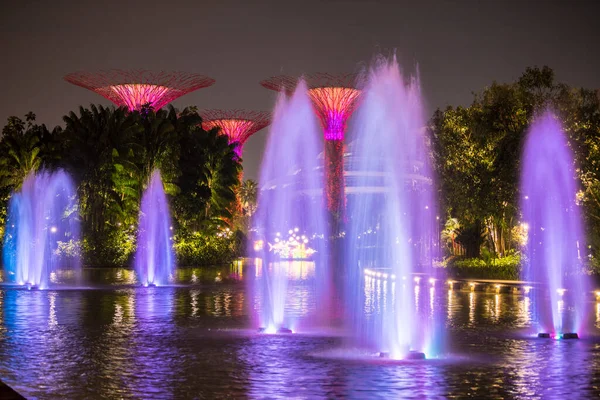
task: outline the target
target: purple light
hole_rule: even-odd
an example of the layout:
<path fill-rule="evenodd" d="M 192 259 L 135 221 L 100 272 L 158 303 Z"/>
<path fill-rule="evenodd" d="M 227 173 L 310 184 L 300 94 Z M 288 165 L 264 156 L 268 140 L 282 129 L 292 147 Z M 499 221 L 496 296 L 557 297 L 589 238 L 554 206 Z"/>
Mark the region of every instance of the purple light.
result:
<path fill-rule="evenodd" d="M 45 172 L 30 173 L 23 183 L 20 191 L 12 194 L 9 202 L 3 253 L 5 267 L 16 282 L 30 289 L 36 287 L 43 289 L 48 288 L 51 273 L 58 269 L 80 269 L 79 252 L 75 250 L 74 254 L 60 254 L 60 243 L 66 243 L 79 247 L 79 224 L 75 212 L 65 217 L 68 210 L 75 208 L 78 202 L 75 189 L 69 176 L 63 170 L 53 173 Z"/>
<path fill-rule="evenodd" d="M 350 328 L 358 345 L 374 347 L 376 351 L 386 353 L 393 359 L 407 359 L 425 354 L 435 357 L 440 354 L 444 327 L 443 317 L 432 306 L 436 290 L 422 290 L 420 276 L 412 277 L 416 273 L 431 278 L 432 284 L 443 277 L 437 275 L 432 266 L 432 260 L 435 252 L 432 245 L 436 227 L 436 192 L 432 176 L 425 132 L 422 128 L 425 124 L 421 102 L 420 85 L 417 79 L 404 79 L 395 59 L 379 64 L 370 71 L 353 126 L 353 146 L 350 171 L 365 171 L 353 177 L 356 187 L 371 187 L 377 185 L 378 176 L 386 176 L 384 193 L 375 195 L 358 195 L 348 200 L 348 214 L 351 218 L 347 225 L 346 268 L 347 279 L 346 314 L 351 322 Z M 400 277 L 408 282 L 383 279 L 384 275 Z M 404 277 L 411 277 L 412 285 Z"/>
<path fill-rule="evenodd" d="M 253 223 L 257 230 L 257 238 L 267 243 L 271 241 L 278 243 L 297 240 L 300 232 L 307 237 L 324 234 L 326 229 L 321 190 L 323 183 L 322 175 L 319 171 L 320 131 L 305 84 L 301 82 L 291 97 L 280 95 L 277 102 L 261 168 L 260 180 L 265 186 L 260 190 L 258 202 L 259 207 L 255 214 Z M 263 245 L 259 253 L 262 259 L 259 272 L 257 264 L 257 279 L 252 283 L 261 304 L 257 308 L 258 326 L 266 327 L 266 332 L 278 331 L 284 326 L 295 330 L 294 322 L 290 317 L 286 303 L 288 296 L 288 283 L 293 273 L 294 263 L 283 261 L 274 253 L 268 251 L 271 246 Z M 331 296 L 331 291 L 327 289 L 328 266 L 319 244 L 311 242 L 311 246 L 316 250 L 314 256 L 318 271 L 317 282 L 317 295 L 320 300 Z M 298 195 L 303 192 L 310 192 L 310 195 Z"/>
<path fill-rule="evenodd" d="M 584 295 L 590 290 L 590 284 L 578 249 L 586 246 L 580 209 L 576 202 L 577 186 L 574 161 L 567 140 L 560 123 L 551 112 L 548 111 L 536 118 L 528 133 L 522 159 L 521 184 L 521 206 L 524 222 L 527 226 L 527 242 L 524 248 L 528 262 L 523 266 L 522 280 L 542 283 L 542 287 L 531 292 L 533 319 L 538 325 L 538 331 L 547 332 L 555 332 L 555 336 L 563 333 L 580 331 L 588 306 Z"/>
<path fill-rule="evenodd" d="M 135 265 L 139 281 L 143 286 L 162 285 L 167 284 L 174 268 L 174 258 L 172 245 L 169 239 L 170 233 L 170 215 L 166 196 L 164 192 L 163 185 L 159 171 L 155 170 L 152 175 L 148 186 L 142 198 L 139 220 Z"/>

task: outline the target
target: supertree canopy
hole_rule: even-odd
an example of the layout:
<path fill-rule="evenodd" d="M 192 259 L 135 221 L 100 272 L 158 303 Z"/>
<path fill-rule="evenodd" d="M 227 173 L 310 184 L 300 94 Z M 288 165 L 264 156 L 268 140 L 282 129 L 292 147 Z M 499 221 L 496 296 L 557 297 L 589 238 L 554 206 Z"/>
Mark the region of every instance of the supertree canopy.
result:
<path fill-rule="evenodd" d="M 344 170 L 344 146 L 343 142 L 347 122 L 357 105 L 361 92 L 356 86 L 357 75 L 352 73 L 334 75 L 323 73 L 302 76 L 308 87 L 308 94 L 311 99 L 315 111 L 319 118 L 324 131 L 325 147 L 324 153 L 326 182 L 327 208 L 337 222 L 344 220 L 345 197 Z M 276 76 L 263 81 L 261 85 L 268 89 L 292 93 L 298 82 L 299 78 L 287 76 Z"/>
<path fill-rule="evenodd" d="M 317 114 L 323 127 L 325 140 L 343 140 L 347 121 L 354 110 L 361 92 L 356 86 L 357 74 L 342 74 L 334 75 L 323 73 L 302 76 L 309 88 L 308 93 Z M 287 76 L 276 76 L 260 82 L 267 89 L 292 93 L 297 84 L 299 78 Z"/>
<path fill-rule="evenodd" d="M 208 130 L 217 127 L 221 129 L 222 133 L 228 136 L 230 143 L 237 143 L 235 150 L 236 154 L 241 157 L 244 145 L 248 138 L 252 135 L 270 124 L 271 117 L 269 112 L 240 110 L 225 110 L 214 109 L 210 110 L 201 110 L 200 114 L 203 120 L 202 125 L 205 130 Z"/>
<path fill-rule="evenodd" d="M 143 70 L 119 70 L 114 69 L 96 72 L 77 72 L 69 74 L 64 77 L 66 81 L 78 86 L 94 91 L 119 106 L 125 106 L 130 110 L 139 110 L 142 106 L 149 104 L 155 109 L 159 109 L 176 99 L 188 93 L 214 84 L 214 79 L 199 74 L 178 72 L 154 72 Z"/>

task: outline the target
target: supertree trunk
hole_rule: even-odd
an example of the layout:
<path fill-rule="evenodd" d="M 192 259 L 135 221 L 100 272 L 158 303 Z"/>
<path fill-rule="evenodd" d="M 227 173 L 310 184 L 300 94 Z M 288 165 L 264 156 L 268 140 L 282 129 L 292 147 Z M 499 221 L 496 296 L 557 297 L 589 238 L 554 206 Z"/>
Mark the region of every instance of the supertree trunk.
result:
<path fill-rule="evenodd" d="M 332 234 L 338 234 L 345 219 L 345 196 L 344 167 L 344 146 L 342 140 L 329 140 L 325 142 L 325 160 L 326 204 L 332 224 Z"/>
<path fill-rule="evenodd" d="M 322 124 L 325 143 L 324 167 L 326 207 L 330 218 L 330 236 L 338 236 L 342 232 L 345 219 L 344 151 L 343 144 L 347 122 L 357 105 L 362 90 L 356 88 L 357 74 L 339 74 L 335 75 L 318 73 L 310 75 L 305 75 L 301 78 L 306 84 L 308 88 L 308 94 L 311 99 L 316 114 Z M 262 81 L 261 85 L 271 90 L 282 91 L 291 94 L 295 90 L 298 83 L 298 78 L 287 76 L 278 76 Z"/>

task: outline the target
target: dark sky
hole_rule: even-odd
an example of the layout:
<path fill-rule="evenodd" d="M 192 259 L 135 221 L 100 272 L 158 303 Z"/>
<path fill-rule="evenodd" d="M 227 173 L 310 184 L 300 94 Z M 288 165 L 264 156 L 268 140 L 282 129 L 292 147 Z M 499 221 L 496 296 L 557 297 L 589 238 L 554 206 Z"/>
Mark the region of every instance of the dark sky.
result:
<path fill-rule="evenodd" d="M 377 53 L 396 50 L 402 64 L 411 69 L 418 63 L 429 113 L 437 107 L 470 103 L 472 94 L 495 80 L 505 82 L 517 79 L 527 66 L 548 65 L 554 69 L 559 80 L 574 86 L 600 88 L 600 61 L 598 41 L 600 37 L 600 1 L 502 0 L 407 1 L 397 0 L 346 1 L 338 0 L 250 0 L 228 1 L 176 0 L 154 3 L 150 0 L 56 1 L 0 0 L 0 118 L 3 122 L 10 115 L 24 115 L 29 109 L 36 113 L 39 121 L 51 127 L 62 123 L 62 116 L 80 105 L 109 102 L 96 94 L 64 82 L 61 77 L 70 72 L 84 70 L 142 68 L 154 70 L 180 70 L 205 74 L 216 79 L 216 85 L 187 95 L 173 103 L 178 107 L 272 109 L 276 94 L 259 86 L 259 80 L 282 72 L 288 74 L 357 71 Z M 249 139 L 244 152 L 245 177 L 256 178 L 267 132 L 266 128 Z"/>

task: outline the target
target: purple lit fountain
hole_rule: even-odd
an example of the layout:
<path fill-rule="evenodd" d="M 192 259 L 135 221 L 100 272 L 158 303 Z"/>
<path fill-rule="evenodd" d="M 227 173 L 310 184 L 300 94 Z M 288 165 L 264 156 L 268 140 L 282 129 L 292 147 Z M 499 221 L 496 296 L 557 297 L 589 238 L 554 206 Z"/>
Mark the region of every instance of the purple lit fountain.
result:
<path fill-rule="evenodd" d="M 261 253 L 263 263 L 255 284 L 256 295 L 260 298 L 259 324 L 266 333 L 287 332 L 295 325 L 285 313 L 290 262 L 281 262 L 284 257 L 273 250 L 278 248 L 277 244 L 282 241 L 312 240 L 311 246 L 316 247 L 316 251 L 311 258 L 317 262 L 317 281 L 327 278 L 327 264 L 323 256 L 325 252 L 313 238 L 322 237 L 326 230 L 322 193 L 323 183 L 322 174 L 319 168 L 322 164 L 318 157 L 320 152 L 319 137 L 320 131 L 305 84 L 302 80 L 289 100 L 284 94 L 280 94 L 276 107 L 265 154 L 261 167 L 261 190 L 259 194 L 258 208 L 254 221 L 259 236 L 265 243 Z M 325 285 L 318 285 L 317 293 Z"/>
<path fill-rule="evenodd" d="M 62 171 L 54 173 L 47 172 L 31 173 L 25 179 L 20 191 L 12 194 L 9 203 L 3 252 L 3 257 L 9 280 L 26 287 L 44 289 L 48 287 L 53 273 L 59 270 L 71 269 L 80 272 L 79 247 L 79 222 L 77 216 L 78 202 L 76 192 L 68 175 Z"/>
<path fill-rule="evenodd" d="M 587 309 L 586 296 L 589 289 L 588 278 L 580 255 L 586 250 L 579 207 L 576 202 L 576 194 L 578 189 L 575 178 L 575 164 L 564 133 L 560 124 L 551 112 L 547 111 L 536 119 L 529 131 L 523 153 L 521 177 L 521 207 L 523 215 L 523 226 L 527 227 L 528 240 L 525 250 L 527 260 L 523 265 L 522 279 L 537 285 L 530 292 L 535 328 L 541 337 L 569 338 L 580 332 Z"/>
<path fill-rule="evenodd" d="M 353 140 L 350 167 L 353 176 L 352 195 L 348 195 L 348 217 L 346 261 L 347 280 L 345 300 L 350 327 L 357 345 L 379 352 L 381 356 L 396 359 L 435 357 L 440 353 L 442 317 L 435 314 L 433 304 L 436 286 L 432 263 L 437 211 L 426 139 L 419 82 L 417 78 L 404 79 L 395 58 L 391 60 L 380 60 L 368 75 L 362 103 L 359 107 L 350 133 Z"/>
<path fill-rule="evenodd" d="M 137 248 L 135 256 L 135 266 L 139 281 L 144 286 L 155 286 L 167 284 L 172 274 L 174 266 L 174 258 L 172 245 L 170 237 L 170 216 L 168 204 L 159 170 L 154 170 L 151 177 L 150 182 L 142 198 L 137 239 Z"/>

